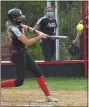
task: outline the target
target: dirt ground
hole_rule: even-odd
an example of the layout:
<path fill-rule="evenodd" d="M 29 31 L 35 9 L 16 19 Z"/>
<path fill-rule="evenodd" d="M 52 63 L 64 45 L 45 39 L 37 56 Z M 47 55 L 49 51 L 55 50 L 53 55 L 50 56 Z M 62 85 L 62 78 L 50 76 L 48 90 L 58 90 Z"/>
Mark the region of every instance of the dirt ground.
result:
<path fill-rule="evenodd" d="M 2 93 L 1 100 L 1 105 L 4 106 L 13 106 L 11 107 L 19 106 L 23 107 L 23 106 L 28 107 L 32 106 L 31 107 L 35 106 L 36 107 L 36 106 L 41 107 L 52 107 L 67 106 L 87 106 L 87 91 L 77 91 L 79 90 L 75 91 L 74 89 L 74 91 L 68 90 L 51 91 L 51 92 L 54 97 L 55 95 L 57 99 L 58 97 L 58 102 L 48 102 L 44 101 L 46 100 L 46 97 L 45 97 L 43 92 L 40 90 L 29 90 L 25 89 L 27 90 L 22 89 L 24 90 L 16 89 L 17 90 L 13 89 L 15 90 L 9 89 L 11 90 L 7 89 L 2 89 L 1 92 Z"/>

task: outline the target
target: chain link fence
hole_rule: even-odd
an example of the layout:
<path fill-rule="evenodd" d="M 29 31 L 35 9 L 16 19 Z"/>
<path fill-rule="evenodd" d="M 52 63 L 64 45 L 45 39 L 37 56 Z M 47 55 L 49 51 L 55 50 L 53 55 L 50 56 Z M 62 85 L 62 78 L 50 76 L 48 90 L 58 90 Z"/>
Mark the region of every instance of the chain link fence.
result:
<path fill-rule="evenodd" d="M 71 56 L 69 52 L 68 51 L 68 47 L 70 44 L 75 38 L 77 34 L 76 27 L 76 26 L 78 23 L 82 18 L 81 5 L 82 7 L 81 2 L 75 2 L 77 1 L 71 2 L 72 1 L 68 2 L 66 1 L 65 0 L 65 5 L 63 4 L 64 2 L 60 1 L 58 1 L 59 11 L 58 9 L 59 15 L 59 35 L 68 36 L 68 39 L 60 39 L 60 60 L 70 60 L 71 58 Z M 1 31 L 1 60 L 9 60 L 9 56 L 11 55 L 11 49 L 10 44 L 8 40 L 8 37 L 5 29 L 2 33 Z M 28 52 L 32 55 L 35 60 L 44 60 L 43 54 L 38 41 L 37 43 L 36 43 L 32 45 L 34 46 L 32 46 L 28 47 Z M 37 15 L 33 14 L 32 18 L 33 17 L 35 18 L 35 22 L 34 22 L 35 24 L 38 19 L 38 18 L 35 17 L 39 17 Z M 28 34 L 27 37 L 30 38 L 35 36 L 31 34 Z M 52 60 L 56 61 L 55 60 L 55 54 Z M 62 5 L 66 7 L 63 8 Z"/>

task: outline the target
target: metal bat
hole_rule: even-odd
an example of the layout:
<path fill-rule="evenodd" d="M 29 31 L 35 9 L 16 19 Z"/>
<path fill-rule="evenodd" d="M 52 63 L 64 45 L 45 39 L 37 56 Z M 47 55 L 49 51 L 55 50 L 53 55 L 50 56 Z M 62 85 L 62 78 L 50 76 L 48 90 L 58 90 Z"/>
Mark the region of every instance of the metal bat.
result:
<path fill-rule="evenodd" d="M 63 38 L 64 39 L 68 37 L 66 36 L 48 36 L 48 38 L 53 38 L 58 39 Z"/>

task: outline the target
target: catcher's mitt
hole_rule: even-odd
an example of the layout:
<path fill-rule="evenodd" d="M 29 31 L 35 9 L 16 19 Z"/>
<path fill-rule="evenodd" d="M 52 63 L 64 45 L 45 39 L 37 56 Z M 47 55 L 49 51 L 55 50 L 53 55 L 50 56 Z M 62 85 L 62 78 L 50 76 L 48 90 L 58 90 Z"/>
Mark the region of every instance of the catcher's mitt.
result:
<path fill-rule="evenodd" d="M 72 43 L 71 43 L 68 48 L 69 53 L 72 55 L 78 55 L 79 53 L 79 48 Z"/>

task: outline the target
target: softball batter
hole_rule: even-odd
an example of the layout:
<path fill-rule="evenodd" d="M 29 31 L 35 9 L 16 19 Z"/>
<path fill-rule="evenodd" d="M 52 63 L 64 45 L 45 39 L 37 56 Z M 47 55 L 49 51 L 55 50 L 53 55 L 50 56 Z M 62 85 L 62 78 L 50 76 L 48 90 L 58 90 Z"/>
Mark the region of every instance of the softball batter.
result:
<path fill-rule="evenodd" d="M 11 37 L 11 40 L 10 38 L 12 45 L 12 54 L 10 58 L 13 63 L 15 64 L 16 68 L 16 79 L 14 80 L 6 80 L 1 82 L 1 88 L 12 87 L 17 87 L 22 86 L 24 81 L 25 71 L 27 69 L 33 73 L 36 78 L 38 83 L 40 87 L 43 91 L 46 97 L 47 101 L 54 101 L 54 102 L 58 100 L 58 99 L 54 98 L 56 97 L 51 96 L 48 88 L 43 75 L 41 70 L 36 64 L 34 60 L 27 52 L 26 46 L 29 46 L 43 38 L 47 38 L 48 35 L 41 32 L 37 30 L 35 30 L 35 29 L 23 24 L 22 23 L 25 18 L 24 14 L 23 16 L 21 10 L 16 8 L 15 8 L 8 10 L 8 19 L 9 19 L 6 24 L 7 28 L 7 32 L 9 37 Z M 24 32 L 26 31 L 31 32 L 36 34 L 37 35 L 36 37 L 31 39 L 27 39 Z"/>

